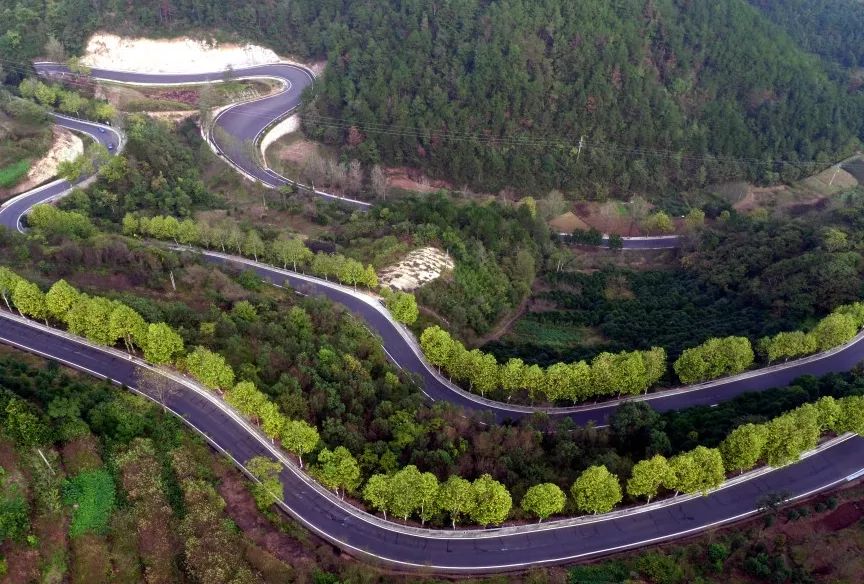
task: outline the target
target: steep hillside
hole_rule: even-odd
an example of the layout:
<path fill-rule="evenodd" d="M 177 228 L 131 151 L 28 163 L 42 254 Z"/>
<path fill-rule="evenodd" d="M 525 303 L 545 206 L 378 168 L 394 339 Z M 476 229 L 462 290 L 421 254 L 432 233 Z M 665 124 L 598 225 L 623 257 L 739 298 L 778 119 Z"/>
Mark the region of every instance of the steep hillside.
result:
<path fill-rule="evenodd" d="M 750 0 L 751 3 L 767 15 L 771 20 L 779 25 L 803 48 L 841 66 L 851 68 L 864 67 L 864 4 L 859 0 Z"/>
<path fill-rule="evenodd" d="M 746 1 L 626 0 L 610 3 L 602 0 L 404 1 L 282 0 L 256 4 L 235 0 L 149 0 L 133 3 L 105 0 L 97 13 L 77 0 L 60 0 L 46 9 L 36 0 L 0 0 L 4 11 L 0 26 L 0 53 L 32 52 L 51 33 L 73 52 L 81 47 L 82 34 L 100 25 L 117 31 L 163 35 L 218 28 L 306 58 L 326 56 L 330 64 L 305 115 L 305 129 L 313 136 L 346 149 L 348 156 L 365 161 L 417 166 L 457 184 L 494 192 L 509 185 L 525 193 L 559 188 L 593 197 L 645 192 L 659 198 L 681 188 L 743 176 L 762 181 L 796 178 L 805 167 L 768 160 L 828 161 L 853 148 L 862 129 L 863 96 L 827 76 L 824 65 Z"/>

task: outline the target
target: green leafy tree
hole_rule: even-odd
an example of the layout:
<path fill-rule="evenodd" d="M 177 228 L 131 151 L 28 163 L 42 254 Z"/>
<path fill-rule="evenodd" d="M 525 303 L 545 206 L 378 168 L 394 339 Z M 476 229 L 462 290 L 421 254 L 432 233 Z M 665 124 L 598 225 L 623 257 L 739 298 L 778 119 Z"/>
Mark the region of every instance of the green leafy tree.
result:
<path fill-rule="evenodd" d="M 532 400 L 542 399 L 546 395 L 548 386 L 548 380 L 545 371 L 534 363 L 533 365 L 526 367 L 523 376 L 523 386 L 527 389 Z"/>
<path fill-rule="evenodd" d="M 260 511 L 265 512 L 275 503 L 283 497 L 283 488 L 279 476 L 282 471 L 282 466 L 279 462 L 263 456 L 257 456 L 245 462 L 246 469 L 259 481 L 252 484 L 251 490 L 257 506 Z"/>
<path fill-rule="evenodd" d="M 658 211 L 645 219 L 643 226 L 648 232 L 664 234 L 672 233 L 674 230 L 674 225 L 669 215 L 662 211 Z"/>
<path fill-rule="evenodd" d="M 231 388 L 234 384 L 234 371 L 222 355 L 215 353 L 204 347 L 198 345 L 186 358 L 186 366 L 189 373 L 209 389 L 224 390 Z"/>
<path fill-rule="evenodd" d="M 70 309 L 79 299 L 81 295 L 77 289 L 67 283 L 65 280 L 61 279 L 54 283 L 48 291 L 45 297 L 46 307 L 50 315 L 63 323 L 66 314 Z"/>
<path fill-rule="evenodd" d="M 687 214 L 684 219 L 686 227 L 691 231 L 697 230 L 704 226 L 705 218 L 705 213 L 703 210 L 696 208 L 692 208 Z"/>
<path fill-rule="evenodd" d="M 302 457 L 307 454 L 312 452 L 320 441 L 320 437 L 317 429 L 306 422 L 301 420 L 288 420 L 283 427 L 280 437 L 283 446 L 290 452 L 298 456 L 300 463 L 300 467 L 303 468 L 303 462 Z"/>
<path fill-rule="evenodd" d="M 619 380 L 618 376 L 616 358 L 614 354 L 607 352 L 603 352 L 594 357 L 591 363 L 591 382 L 595 395 L 606 396 L 616 394 L 620 389 L 618 385 Z"/>
<path fill-rule="evenodd" d="M 0 293 L 2 296 L 6 305 L 7 309 L 11 311 L 12 294 L 22 278 L 4 266 L 0 266 Z"/>
<path fill-rule="evenodd" d="M 442 483 L 438 492 L 437 500 L 438 506 L 449 514 L 453 529 L 456 529 L 456 524 L 462 520 L 465 516 L 471 515 L 476 506 L 476 501 L 472 485 L 469 481 L 453 474 L 448 480 Z"/>
<path fill-rule="evenodd" d="M 393 474 L 391 478 L 391 482 L 394 494 L 391 504 L 392 513 L 400 517 L 405 521 L 416 511 L 420 509 L 420 493 L 418 489 L 421 479 L 422 473 L 413 465 L 409 465 Z"/>
<path fill-rule="evenodd" d="M 742 471 L 752 469 L 761 457 L 767 438 L 767 432 L 765 426 L 748 423 L 739 426 L 732 431 L 719 445 L 725 468 L 729 471 Z"/>
<path fill-rule="evenodd" d="M 387 307 L 397 321 L 408 325 L 412 324 L 417 320 L 419 313 L 418 307 L 414 295 L 412 294 L 399 291 L 395 291 L 387 297 L 386 302 Z"/>
<path fill-rule="evenodd" d="M 670 459 L 669 463 L 672 473 L 672 481 L 668 486 L 678 492 L 688 493 L 707 492 L 721 485 L 725 479 L 725 470 L 721 453 L 716 449 L 711 449 L 700 446 L 692 450 L 678 455 Z"/>
<path fill-rule="evenodd" d="M 499 384 L 499 367 L 494 355 L 488 354 L 475 349 L 470 352 L 471 354 L 473 365 L 470 379 L 472 388 L 479 392 L 483 396 L 497 388 Z"/>
<path fill-rule="evenodd" d="M 200 243 L 201 239 L 201 233 L 198 225 L 190 219 L 185 219 L 179 223 L 177 230 L 177 239 L 180 244 L 187 245 L 192 245 Z"/>
<path fill-rule="evenodd" d="M 280 437 L 288 420 L 280 411 L 277 405 L 267 399 L 260 410 L 261 428 L 265 435 L 271 438 L 271 442 L 275 443 L 276 438 Z"/>
<path fill-rule="evenodd" d="M 420 339 L 420 344 L 424 354 L 431 364 L 439 368 L 448 368 L 448 363 L 450 355 L 454 342 L 449 333 L 436 325 L 425 329 L 421 334 Z"/>
<path fill-rule="evenodd" d="M 566 502 L 566 496 L 558 486 L 553 483 L 545 483 L 531 486 L 526 492 L 520 504 L 521 508 L 526 512 L 538 516 L 538 523 L 547 518 L 562 511 Z"/>
<path fill-rule="evenodd" d="M 247 254 L 252 254 L 255 260 L 258 261 L 259 256 L 262 256 L 266 251 L 265 245 L 259 233 L 254 229 L 249 231 L 246 235 L 244 246 Z"/>
<path fill-rule="evenodd" d="M 46 303 L 45 295 L 36 284 L 20 279 L 12 292 L 12 301 L 21 314 L 35 319 L 48 321 L 49 312 Z"/>
<path fill-rule="evenodd" d="M 146 343 L 147 333 L 147 324 L 141 315 L 133 309 L 121 303 L 117 303 L 114 307 L 109 316 L 108 326 L 109 336 L 115 343 L 118 338 L 123 340 L 127 351 L 131 352 L 133 344 L 142 347 Z"/>
<path fill-rule="evenodd" d="M 825 351 L 844 344 L 851 340 L 856 334 L 858 329 L 855 319 L 848 314 L 844 314 L 832 313 L 821 320 L 812 331 L 817 347 L 819 351 Z"/>
<path fill-rule="evenodd" d="M 366 502 L 383 513 L 385 520 L 387 517 L 387 513 L 391 511 L 394 500 L 397 495 L 393 487 L 393 481 L 391 475 L 379 474 L 375 474 L 369 478 L 363 490 L 363 497 Z"/>
<path fill-rule="evenodd" d="M 518 358 L 510 358 L 500 369 L 500 376 L 501 386 L 508 403 L 514 393 L 525 387 L 525 376 L 526 366 L 523 360 Z"/>
<path fill-rule="evenodd" d="M 781 332 L 771 337 L 766 337 L 760 341 L 760 351 L 770 363 L 780 359 L 789 359 L 813 353 L 818 350 L 817 341 L 816 336 L 800 331 L 795 331 L 791 332 Z"/>
<path fill-rule="evenodd" d="M 332 450 L 325 448 L 318 454 L 318 467 L 316 475 L 324 486 L 333 490 L 343 499 L 346 491 L 352 491 L 359 485 L 360 477 L 360 469 L 356 460 L 345 447 L 340 446 Z"/>
<path fill-rule="evenodd" d="M 856 328 L 860 329 L 864 324 L 864 302 L 857 302 L 840 306 L 833 311 L 836 314 L 844 314 L 852 317 L 853 321 L 855 322 Z"/>
<path fill-rule="evenodd" d="M 438 510 L 438 495 L 440 487 L 439 481 L 435 475 L 429 472 L 423 472 L 415 482 L 414 485 L 419 503 L 419 514 L 422 526 L 433 517 Z"/>
<path fill-rule="evenodd" d="M 166 323 L 151 323 L 148 327 L 145 345 L 143 348 L 144 354 L 144 358 L 148 361 L 155 364 L 164 364 L 171 363 L 175 357 L 182 353 L 184 348 L 184 344 L 182 339 L 179 334 L 175 331 Z"/>
<path fill-rule="evenodd" d="M 344 257 L 337 274 L 339 280 L 344 284 L 349 284 L 356 288 L 358 284 L 364 281 L 365 274 L 365 270 L 362 264 L 359 262 L 350 258 L 344 259 Z"/>
<path fill-rule="evenodd" d="M 302 266 L 309 264 L 315 256 L 312 251 L 308 249 L 303 241 L 298 238 L 290 239 L 277 239 L 273 245 L 273 251 L 276 258 L 286 269 L 289 262 L 295 272 L 298 268 L 298 264 Z"/>
<path fill-rule="evenodd" d="M 257 389 L 254 383 L 247 381 L 241 381 L 234 386 L 234 388 L 226 393 L 225 398 L 226 402 L 245 416 L 249 418 L 257 424 L 260 420 L 262 410 L 268 402 L 267 396 Z"/>
<path fill-rule="evenodd" d="M 693 383 L 717 378 L 726 375 L 740 373 L 752 365 L 754 356 L 750 341 L 744 337 L 711 338 L 698 347 L 686 349 L 676 361 L 673 367 L 680 380 L 684 383 Z"/>
<path fill-rule="evenodd" d="M 803 407 L 773 419 L 765 424 L 766 432 L 766 441 L 763 451 L 763 458 L 767 464 L 773 467 L 779 467 L 797 461 L 802 453 L 816 446 L 820 435 L 819 419 L 818 412 L 814 406 L 807 408 Z"/>
<path fill-rule="evenodd" d="M 657 454 L 651 458 L 642 460 L 634 465 L 631 476 L 626 485 L 627 493 L 633 498 L 646 497 L 648 504 L 656 496 L 661 487 L 672 482 L 672 471 L 668 461 L 664 456 Z"/>
<path fill-rule="evenodd" d="M 578 510 L 583 512 L 598 513 L 606 513 L 622 500 L 622 492 L 618 477 L 608 471 L 605 466 L 591 466 L 580 475 L 571 487 L 571 492 Z"/>
<path fill-rule="evenodd" d="M 864 437 L 864 396 L 849 396 L 839 400 L 840 412 L 835 427 L 838 432 L 853 432 Z"/>
<path fill-rule="evenodd" d="M 340 260 L 333 255 L 320 252 L 315 255 L 315 256 L 311 264 L 311 270 L 316 274 L 324 277 L 329 282 L 329 277 L 334 276 L 338 273 L 341 266 Z"/>
<path fill-rule="evenodd" d="M 641 352 L 645 371 L 645 389 L 646 391 L 657 383 L 665 375 L 667 368 L 667 354 L 665 349 L 661 347 L 652 347 L 650 350 Z"/>
<path fill-rule="evenodd" d="M 838 425 L 842 412 L 842 407 L 840 401 L 830 396 L 824 396 L 814 403 L 817 415 L 817 422 L 821 432 L 831 431 L 838 432 Z"/>
<path fill-rule="evenodd" d="M 499 525 L 508 517 L 512 504 L 512 499 L 509 492 L 504 485 L 493 479 L 489 474 L 485 474 L 473 481 L 471 488 L 475 504 L 470 512 L 470 516 L 478 525 Z"/>

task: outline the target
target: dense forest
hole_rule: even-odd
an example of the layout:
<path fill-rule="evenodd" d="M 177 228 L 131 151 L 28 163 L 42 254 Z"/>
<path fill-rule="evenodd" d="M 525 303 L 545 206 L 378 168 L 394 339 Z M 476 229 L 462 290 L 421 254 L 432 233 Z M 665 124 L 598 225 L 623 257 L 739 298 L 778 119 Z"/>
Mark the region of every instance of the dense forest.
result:
<path fill-rule="evenodd" d="M 858 0 L 749 0 L 750 3 L 758 8 L 783 29 L 803 48 L 845 68 L 855 68 L 864 66 L 864 10 Z"/>
<path fill-rule="evenodd" d="M 494 191 L 510 186 L 527 193 L 562 188 L 593 197 L 644 191 L 658 196 L 675 187 L 718 181 L 744 174 L 758 180 L 792 180 L 809 167 L 765 162 L 774 159 L 827 162 L 854 148 L 861 131 L 862 95 L 829 78 L 821 63 L 744 0 L 702 2 L 626 0 L 618 3 L 508 0 L 494 3 L 472 0 L 431 5 L 418 0 L 408 2 L 280 1 L 265 3 L 194 1 L 105 2 L 6 0 L 0 1 L 0 45 L 7 79 L 20 80 L 22 63 L 43 53 L 50 36 L 70 53 L 80 52 L 87 35 L 99 26 L 122 32 L 164 35 L 217 30 L 311 60 L 327 58 L 328 67 L 304 113 L 305 130 L 313 136 L 343 148 L 352 159 L 418 166 L 459 186 Z"/>

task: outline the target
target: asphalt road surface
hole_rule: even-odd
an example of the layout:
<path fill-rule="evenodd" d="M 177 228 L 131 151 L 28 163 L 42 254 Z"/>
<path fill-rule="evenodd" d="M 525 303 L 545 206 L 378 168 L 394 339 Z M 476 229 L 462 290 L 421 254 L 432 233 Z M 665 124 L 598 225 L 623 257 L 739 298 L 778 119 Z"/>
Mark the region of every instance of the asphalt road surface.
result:
<path fill-rule="evenodd" d="M 286 284 L 300 293 L 322 296 L 340 304 L 364 320 L 369 328 L 380 337 L 382 345 L 393 362 L 402 369 L 415 374 L 421 379 L 424 393 L 433 401 L 446 401 L 473 411 L 486 412 L 499 422 L 521 418 L 541 409 L 522 407 L 482 399 L 461 390 L 436 373 L 420 355 L 415 344 L 409 341 L 383 306 L 369 295 L 313 277 L 302 275 L 233 256 L 202 250 L 197 252 L 210 262 L 253 270 L 265 280 L 278 285 Z M 743 393 L 787 386 L 798 377 L 805 375 L 821 376 L 829 373 L 849 371 L 864 359 L 864 335 L 859 335 L 853 342 L 832 352 L 753 371 L 711 382 L 656 392 L 635 398 L 646 402 L 660 412 L 699 406 L 710 406 L 730 399 Z M 549 408 L 541 410 L 553 415 L 568 416 L 581 426 L 592 421 L 601 425 L 606 423 L 608 416 L 621 404 L 620 399 L 571 408 Z"/>
<path fill-rule="evenodd" d="M 796 463 L 710 494 L 650 510 L 577 525 L 566 525 L 552 521 L 540 527 L 529 526 L 516 530 L 477 532 L 455 536 L 444 530 L 421 532 L 372 518 L 356 509 L 345 508 L 336 498 L 322 493 L 292 469 L 286 469 L 281 476 L 286 510 L 315 533 L 352 554 L 399 569 L 417 569 L 443 573 L 475 573 L 521 569 L 533 565 L 566 563 L 680 537 L 753 514 L 763 497 L 772 493 L 783 493 L 788 497 L 802 496 L 846 483 L 864 468 L 864 438 L 854 437 Z M 92 375 L 107 378 L 135 389 L 137 363 L 27 323 L 21 323 L 0 311 L 0 341 L 79 368 Z M 258 438 L 212 401 L 178 384 L 162 401 L 218 447 L 241 463 L 256 455 L 271 455 L 266 439 Z"/>

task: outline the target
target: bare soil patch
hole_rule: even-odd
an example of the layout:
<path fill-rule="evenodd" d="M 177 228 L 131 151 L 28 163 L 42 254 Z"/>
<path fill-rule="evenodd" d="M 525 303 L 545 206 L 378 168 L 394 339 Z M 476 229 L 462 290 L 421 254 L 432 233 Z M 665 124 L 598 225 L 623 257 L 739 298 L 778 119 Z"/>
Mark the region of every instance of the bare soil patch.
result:
<path fill-rule="evenodd" d="M 560 233 L 571 233 L 578 229 L 583 231 L 591 229 L 589 225 L 579 217 L 575 215 L 572 211 L 569 211 L 552 219 L 548 222 L 553 231 Z"/>
<path fill-rule="evenodd" d="M 69 130 L 56 126 L 52 126 L 53 142 L 48 153 L 31 167 L 25 180 L 14 187 L 7 193 L 10 197 L 27 191 L 55 177 L 60 162 L 73 160 L 84 152 L 84 145 L 82 139 Z"/>
<path fill-rule="evenodd" d="M 196 39 L 185 37 L 166 39 L 130 38 L 102 32 L 93 35 L 88 41 L 82 61 L 89 67 L 153 73 L 175 73 L 209 71 L 222 71 L 229 67 L 238 68 L 269 63 L 292 61 L 278 55 L 270 49 L 257 45 L 249 44 L 241 45 L 229 43 L 220 44 L 210 39 Z M 317 75 L 323 71 L 324 61 L 306 65 Z"/>
<path fill-rule="evenodd" d="M 431 179 L 424 176 L 422 172 L 418 169 L 407 167 L 387 167 L 384 170 L 388 178 L 388 187 L 398 189 L 420 193 L 425 193 L 434 192 L 440 190 L 456 190 L 453 184 L 447 181 L 438 179 Z"/>
<path fill-rule="evenodd" d="M 615 234 L 629 237 L 645 235 L 641 229 L 638 220 L 633 216 L 627 203 L 610 201 L 605 203 L 589 202 L 580 202 L 575 205 L 573 212 L 588 228 L 592 228 L 606 234 Z"/>
<path fill-rule="evenodd" d="M 379 278 L 381 284 L 398 290 L 407 291 L 414 290 L 438 278 L 444 273 L 453 269 L 455 264 L 452 258 L 446 253 L 436 248 L 428 247 L 412 251 L 402 260 L 396 264 L 380 271 Z"/>
<path fill-rule="evenodd" d="M 827 516 L 822 519 L 821 524 L 827 529 L 831 531 L 836 531 L 844 529 L 853 525 L 864 518 L 864 504 L 860 501 L 849 501 L 841 505 Z"/>

